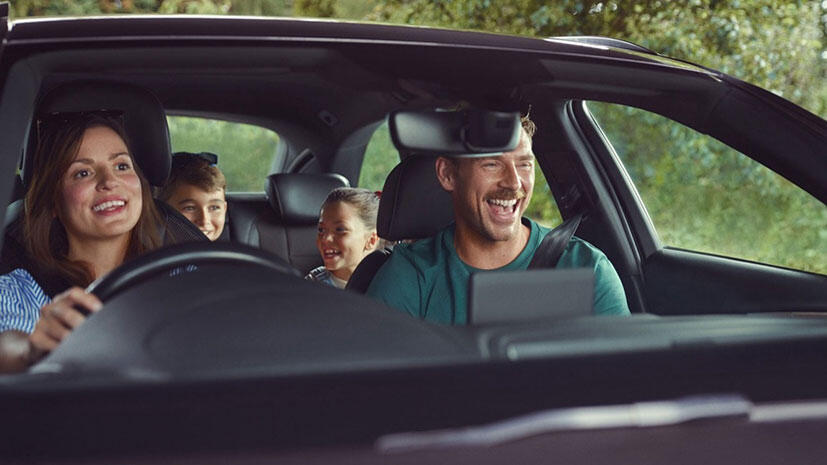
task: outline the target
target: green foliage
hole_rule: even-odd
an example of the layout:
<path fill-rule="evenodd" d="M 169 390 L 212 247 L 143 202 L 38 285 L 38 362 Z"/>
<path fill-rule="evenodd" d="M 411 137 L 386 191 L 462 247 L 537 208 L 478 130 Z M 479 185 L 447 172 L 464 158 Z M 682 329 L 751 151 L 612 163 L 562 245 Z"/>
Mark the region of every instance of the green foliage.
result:
<path fill-rule="evenodd" d="M 260 192 L 264 190 L 265 177 L 272 171 L 278 140 L 276 133 L 266 129 L 251 125 L 199 118 L 172 116 L 168 120 L 173 151 L 201 152 L 206 151 L 219 154 L 219 167 L 225 175 L 228 185 L 227 190 L 238 192 Z"/>
<path fill-rule="evenodd" d="M 827 68 L 823 59 L 823 12 L 819 2 L 791 0 L 756 0 L 752 1 L 688 0 L 595 1 L 565 0 L 550 2 L 543 0 L 441 0 L 378 0 L 378 6 L 369 17 L 381 21 L 479 30 L 539 37 L 576 35 L 599 35 L 629 40 L 670 56 L 695 62 L 723 71 L 772 91 L 818 114 L 827 112 L 824 79 Z"/>
<path fill-rule="evenodd" d="M 163 0 L 158 10 L 158 13 L 165 14 L 226 14 L 229 10 L 231 6 L 231 0 L 225 0 L 219 1 L 213 0 Z"/>
<path fill-rule="evenodd" d="M 539 165 L 535 164 L 535 181 L 532 193 L 532 197 L 524 215 L 547 227 L 553 227 L 562 223 L 562 218 L 553 196 L 542 172 Z"/>
<path fill-rule="evenodd" d="M 827 206 L 770 170 L 719 142 L 657 115 L 633 108 L 616 105 L 590 102 L 589 107 L 617 152 L 637 188 L 662 241 L 667 245 L 784 266 L 792 268 L 827 274 Z"/>
<path fill-rule="evenodd" d="M 386 177 L 399 161 L 399 155 L 390 138 L 388 124 L 384 123 L 377 128 L 366 149 L 360 174 L 358 184 L 359 187 L 363 187 L 375 191 L 382 191 Z"/>
<path fill-rule="evenodd" d="M 294 7 L 294 11 L 297 16 L 302 16 L 324 18 L 334 17 L 336 12 L 335 5 L 335 0 L 295 0 Z"/>
<path fill-rule="evenodd" d="M 102 13 L 101 3 L 97 0 L 25 0 L 23 1 L 15 1 L 11 3 L 10 15 L 14 18 L 33 16 L 77 16 L 98 14 Z"/>
<path fill-rule="evenodd" d="M 375 6 L 375 1 L 353 0 L 336 0 L 335 3 L 336 12 L 335 17 L 337 18 L 355 20 L 361 20 L 366 18 L 372 11 Z"/>
<path fill-rule="evenodd" d="M 260 16 L 291 16 L 293 11 L 292 1 L 288 0 L 232 0 L 229 14 L 237 15 Z"/>

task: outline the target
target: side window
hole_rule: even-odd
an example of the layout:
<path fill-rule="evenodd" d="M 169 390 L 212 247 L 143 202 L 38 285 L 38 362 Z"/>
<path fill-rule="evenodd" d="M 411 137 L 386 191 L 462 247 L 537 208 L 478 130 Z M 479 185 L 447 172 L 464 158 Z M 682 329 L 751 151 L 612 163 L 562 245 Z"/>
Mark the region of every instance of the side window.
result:
<path fill-rule="evenodd" d="M 536 161 L 535 164 L 535 180 L 531 200 L 523 216 L 528 217 L 540 224 L 552 228 L 562 223 L 562 218 L 558 208 L 545 177 Z"/>
<path fill-rule="evenodd" d="M 382 191 L 385 179 L 390 172 L 400 161 L 399 154 L 392 142 L 389 133 L 387 121 L 376 129 L 366 149 L 361 167 L 358 185 L 365 188 L 375 191 Z"/>
<path fill-rule="evenodd" d="M 219 156 L 218 166 L 227 178 L 227 192 L 259 192 L 264 190 L 265 177 L 275 162 L 276 150 L 279 139 L 278 135 L 271 130 L 254 125 L 197 117 L 167 116 L 173 152 L 183 151 L 194 152 L 212 152 Z"/>
<path fill-rule="evenodd" d="M 636 187 L 662 242 L 668 246 L 733 257 L 812 272 L 827 274 L 827 206 L 790 182 L 757 162 L 716 140 L 661 116 L 634 108 L 590 101 L 587 107 L 612 145 Z"/>

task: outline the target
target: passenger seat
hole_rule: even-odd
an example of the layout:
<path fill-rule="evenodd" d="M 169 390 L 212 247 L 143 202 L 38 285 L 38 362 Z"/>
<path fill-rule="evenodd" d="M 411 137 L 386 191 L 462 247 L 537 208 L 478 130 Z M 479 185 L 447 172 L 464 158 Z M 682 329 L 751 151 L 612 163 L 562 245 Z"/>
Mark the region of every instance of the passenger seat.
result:
<path fill-rule="evenodd" d="M 386 179 L 380 200 L 377 219 L 377 231 L 380 237 L 392 242 L 423 239 L 432 236 L 455 220 L 451 196 L 440 185 L 435 173 L 435 157 L 412 156 L 403 160 L 391 171 Z M 391 254 L 386 250 L 377 250 L 365 257 L 355 270 L 348 283 L 346 288 L 360 293 L 365 293 L 375 274 Z"/>
<path fill-rule="evenodd" d="M 318 217 L 321 206 L 329 192 L 338 187 L 348 187 L 349 183 L 345 177 L 335 173 L 316 174 L 294 173 L 281 173 L 269 175 L 266 191 L 266 197 L 259 194 L 228 194 L 228 224 L 230 240 L 261 248 L 283 258 L 304 274 L 323 264 L 316 245 Z"/>

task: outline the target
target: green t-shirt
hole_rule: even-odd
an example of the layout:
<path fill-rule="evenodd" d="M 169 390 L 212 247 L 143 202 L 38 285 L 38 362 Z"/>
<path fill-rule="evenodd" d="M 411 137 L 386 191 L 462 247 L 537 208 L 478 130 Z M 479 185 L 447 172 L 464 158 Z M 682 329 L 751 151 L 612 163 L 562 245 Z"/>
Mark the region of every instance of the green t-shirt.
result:
<path fill-rule="evenodd" d="M 467 288 L 471 273 L 487 271 L 468 266 L 458 257 L 454 245 L 454 223 L 432 237 L 409 244 L 398 244 L 387 261 L 378 271 L 367 291 L 367 295 L 377 298 L 390 306 L 435 323 L 467 325 Z M 558 263 L 556 268 L 593 268 L 595 276 L 594 314 L 599 315 L 618 315 L 629 314 L 624 289 L 617 273 L 608 258 L 598 249 L 582 239 L 572 237 Z M 543 238 L 550 230 L 524 217 L 523 222 L 529 225 L 531 230 L 527 245 L 514 261 L 496 270 L 522 270 L 527 268 Z"/>

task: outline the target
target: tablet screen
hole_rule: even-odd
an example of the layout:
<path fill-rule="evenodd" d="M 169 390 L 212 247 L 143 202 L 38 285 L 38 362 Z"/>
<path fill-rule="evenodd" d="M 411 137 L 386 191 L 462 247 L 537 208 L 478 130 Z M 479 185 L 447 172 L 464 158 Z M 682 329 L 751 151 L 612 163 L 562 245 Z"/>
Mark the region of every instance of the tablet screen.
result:
<path fill-rule="evenodd" d="M 557 319 L 592 315 L 594 288 L 594 274 L 591 268 L 573 269 L 537 269 L 514 271 L 489 271 L 473 273 L 470 279 L 468 291 L 468 320 L 470 324 L 481 324 L 526 321 L 540 319 Z"/>

